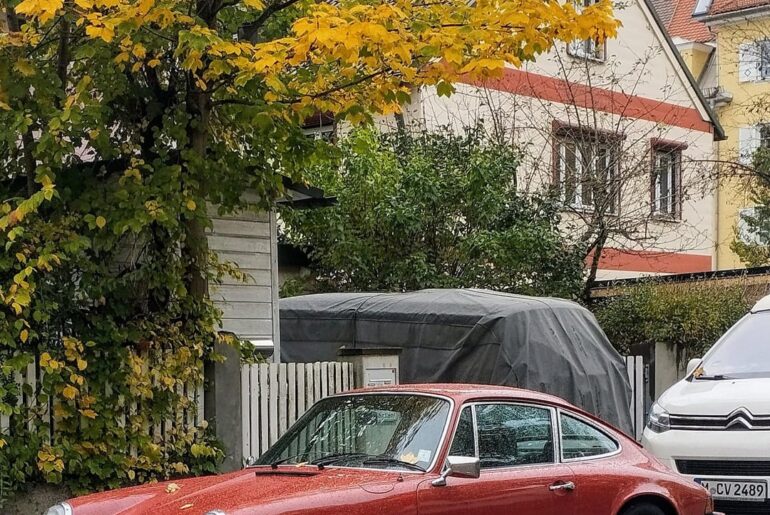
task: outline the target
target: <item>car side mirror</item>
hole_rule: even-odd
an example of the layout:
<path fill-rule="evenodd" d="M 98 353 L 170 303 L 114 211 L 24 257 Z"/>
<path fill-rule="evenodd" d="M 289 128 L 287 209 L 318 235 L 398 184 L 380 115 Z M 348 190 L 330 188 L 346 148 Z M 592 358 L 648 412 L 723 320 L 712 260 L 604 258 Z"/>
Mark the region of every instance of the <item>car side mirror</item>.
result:
<path fill-rule="evenodd" d="M 445 468 L 440 477 L 431 482 L 433 486 L 446 486 L 446 478 L 450 476 L 454 477 L 471 478 L 480 478 L 480 459 L 476 457 L 447 456 Z"/>
<path fill-rule="evenodd" d="M 702 361 L 702 358 L 694 358 L 690 360 L 689 361 L 686 368 L 686 376 L 688 377 L 695 371 Z"/>

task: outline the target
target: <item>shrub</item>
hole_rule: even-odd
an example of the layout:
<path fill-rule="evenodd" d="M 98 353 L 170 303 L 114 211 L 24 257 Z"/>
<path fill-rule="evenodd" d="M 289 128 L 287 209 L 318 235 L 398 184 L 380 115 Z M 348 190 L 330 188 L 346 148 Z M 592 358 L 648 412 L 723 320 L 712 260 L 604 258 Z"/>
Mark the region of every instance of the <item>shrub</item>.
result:
<path fill-rule="evenodd" d="M 626 288 L 618 295 L 594 306 L 596 316 L 610 340 L 621 353 L 628 353 L 632 344 L 666 344 L 675 347 L 680 363 L 690 357 L 703 355 L 720 336 L 750 309 L 745 286 L 741 284 L 725 285 L 716 280 L 687 283 L 660 283 L 648 282 Z"/>

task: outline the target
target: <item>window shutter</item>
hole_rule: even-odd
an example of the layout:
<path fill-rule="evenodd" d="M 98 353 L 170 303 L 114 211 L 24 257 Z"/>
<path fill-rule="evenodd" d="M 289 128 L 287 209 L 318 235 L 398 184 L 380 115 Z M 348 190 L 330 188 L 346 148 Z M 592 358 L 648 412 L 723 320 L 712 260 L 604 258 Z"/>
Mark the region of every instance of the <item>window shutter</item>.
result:
<path fill-rule="evenodd" d="M 754 152 L 759 148 L 760 142 L 760 132 L 758 126 L 740 127 L 739 134 L 739 151 L 738 162 L 744 165 L 750 165 L 752 161 Z"/>
<path fill-rule="evenodd" d="M 744 43 L 739 46 L 739 82 L 748 82 L 760 80 L 760 66 L 761 60 L 760 56 L 761 50 L 757 43 L 754 42 L 750 43 Z"/>

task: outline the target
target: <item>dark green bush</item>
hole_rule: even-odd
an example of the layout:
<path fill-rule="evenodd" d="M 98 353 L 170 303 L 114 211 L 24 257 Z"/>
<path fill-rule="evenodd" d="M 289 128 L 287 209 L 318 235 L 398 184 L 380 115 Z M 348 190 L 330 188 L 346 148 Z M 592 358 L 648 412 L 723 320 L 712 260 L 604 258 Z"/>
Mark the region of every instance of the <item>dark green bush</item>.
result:
<path fill-rule="evenodd" d="M 666 344 L 675 347 L 680 361 L 693 356 L 701 355 L 731 326 L 751 308 L 744 284 L 725 285 L 717 280 L 686 283 L 659 283 L 647 282 L 624 289 L 618 295 L 594 305 L 594 311 L 600 324 L 615 347 L 622 353 L 628 353 L 632 344 Z"/>

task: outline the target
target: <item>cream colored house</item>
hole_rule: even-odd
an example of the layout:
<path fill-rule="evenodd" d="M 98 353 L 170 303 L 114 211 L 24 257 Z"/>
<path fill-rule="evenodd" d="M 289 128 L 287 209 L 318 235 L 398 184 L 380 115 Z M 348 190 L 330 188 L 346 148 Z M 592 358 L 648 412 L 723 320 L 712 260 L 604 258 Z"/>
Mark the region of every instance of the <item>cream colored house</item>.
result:
<path fill-rule="evenodd" d="M 593 41 L 579 41 L 560 46 L 521 69 L 508 68 L 500 79 L 458 85 L 455 96 L 441 98 L 432 87 L 415 91 L 412 104 L 405 115 L 406 122 L 432 128 L 448 125 L 459 128 L 481 122 L 492 136 L 522 147 L 526 157 L 519 167 L 518 188 L 532 192 L 556 188 L 564 205 L 563 228 L 570 237 L 598 242 L 605 238 L 598 261 L 599 279 L 705 271 L 714 269 L 717 209 L 713 177 L 714 141 L 723 139 L 722 131 L 699 88 L 647 0 L 620 3 L 616 13 L 623 25 L 617 38 L 603 44 Z"/>

